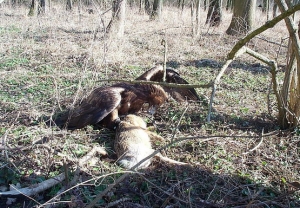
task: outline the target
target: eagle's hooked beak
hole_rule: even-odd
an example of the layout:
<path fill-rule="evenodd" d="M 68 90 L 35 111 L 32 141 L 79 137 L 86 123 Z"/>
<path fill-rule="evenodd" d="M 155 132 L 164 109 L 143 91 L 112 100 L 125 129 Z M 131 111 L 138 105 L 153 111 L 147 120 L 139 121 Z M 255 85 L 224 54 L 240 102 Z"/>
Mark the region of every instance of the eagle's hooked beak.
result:
<path fill-rule="evenodd" d="M 154 115 L 156 111 L 156 107 L 152 105 L 152 107 L 151 105 L 148 109 L 148 112 L 149 114 Z"/>

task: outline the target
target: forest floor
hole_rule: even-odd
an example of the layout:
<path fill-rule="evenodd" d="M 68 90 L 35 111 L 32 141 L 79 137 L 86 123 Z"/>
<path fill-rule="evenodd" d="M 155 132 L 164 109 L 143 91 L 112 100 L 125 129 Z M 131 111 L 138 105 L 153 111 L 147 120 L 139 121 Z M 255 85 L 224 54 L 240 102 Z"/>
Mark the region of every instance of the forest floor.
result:
<path fill-rule="evenodd" d="M 128 8 L 124 38 L 110 38 L 104 35 L 102 21 L 107 25 L 110 18 L 110 12 L 100 15 L 103 11 L 95 10 L 93 15 L 84 10 L 67 13 L 61 5 L 54 5 L 49 14 L 39 17 L 27 17 L 28 8 L 18 8 L 0 7 L 0 130 L 1 144 L 0 171 L 1 207 L 32 207 L 36 205 L 45 207 L 53 197 L 59 195 L 56 200 L 50 201 L 58 207 L 84 207 L 107 188 L 113 186 L 96 204 L 101 207 L 277 207 L 300 207 L 300 136 L 300 129 L 281 131 L 277 125 L 275 100 L 270 85 L 269 67 L 246 55 L 242 55 L 232 63 L 221 80 L 213 105 L 212 122 L 206 123 L 208 105 L 211 89 L 197 88 L 197 92 L 202 99 L 200 103 L 181 104 L 174 102 L 165 103 L 151 119 L 144 111 L 139 113 L 157 133 L 166 138 L 166 142 L 155 143 L 155 149 L 168 143 L 167 139 L 175 138 L 199 137 L 178 142 L 164 149 L 161 154 L 178 161 L 189 163 L 189 167 L 172 165 L 156 160 L 147 168 L 130 174 L 120 183 L 114 184 L 118 178 L 128 172 L 116 165 L 116 155 L 113 148 L 115 132 L 104 128 L 94 128 L 90 126 L 79 130 L 69 131 L 46 125 L 43 118 L 53 116 L 58 110 L 72 107 L 97 86 L 114 84 L 100 79 L 134 79 L 150 68 L 163 61 L 163 47 L 160 43 L 163 38 L 168 42 L 168 66 L 173 68 L 192 84 L 207 84 L 216 77 L 228 53 L 241 36 L 232 37 L 225 34 L 232 15 L 225 11 L 223 24 L 217 28 L 212 28 L 205 24 L 205 10 L 202 13 L 200 37 L 196 38 L 192 36 L 189 8 L 182 12 L 172 7 L 164 7 L 162 21 L 150 21 L 148 15 L 140 14 L 136 8 Z M 283 21 L 277 25 L 250 41 L 246 46 L 278 62 L 280 69 L 277 79 L 282 80 L 287 50 L 288 34 Z M 67 177 L 64 181 L 38 194 L 30 196 L 6 197 L 2 195 L 13 184 L 17 189 L 25 187 L 33 187 L 37 184 L 62 173 Z M 82 159 L 96 147 L 103 147 L 108 152 L 107 156 L 99 153 L 92 156 L 87 163 L 82 163 Z M 257 26 L 264 24 L 267 18 L 258 11 Z"/>

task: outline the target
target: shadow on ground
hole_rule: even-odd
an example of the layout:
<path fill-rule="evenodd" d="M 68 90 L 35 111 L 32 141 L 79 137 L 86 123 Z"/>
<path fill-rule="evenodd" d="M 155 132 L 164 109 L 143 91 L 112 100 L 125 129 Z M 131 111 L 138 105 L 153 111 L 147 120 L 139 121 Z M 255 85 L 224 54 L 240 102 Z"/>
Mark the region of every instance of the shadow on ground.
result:
<path fill-rule="evenodd" d="M 179 62 L 175 60 L 171 60 L 167 62 L 167 65 L 175 69 L 180 67 L 181 66 L 187 67 L 192 66 L 198 68 L 204 68 L 219 69 L 223 66 L 224 62 L 220 62 L 212 59 L 202 59 L 198 60 L 190 60 L 183 62 Z M 234 60 L 229 66 L 229 71 L 231 67 L 232 68 L 236 68 L 251 72 L 252 73 L 256 74 L 257 73 L 269 73 L 269 67 L 258 62 L 256 63 L 248 63 L 244 61 L 242 62 Z"/>

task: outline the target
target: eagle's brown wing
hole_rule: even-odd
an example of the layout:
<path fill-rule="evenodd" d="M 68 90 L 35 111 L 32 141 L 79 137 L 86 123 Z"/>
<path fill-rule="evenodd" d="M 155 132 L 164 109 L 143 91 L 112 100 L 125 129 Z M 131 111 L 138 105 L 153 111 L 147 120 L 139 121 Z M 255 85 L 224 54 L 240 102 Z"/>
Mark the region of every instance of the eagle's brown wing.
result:
<path fill-rule="evenodd" d="M 194 88 L 175 88 L 163 86 L 164 90 L 177 101 L 181 102 L 187 100 L 200 101 L 200 99 L 197 93 Z M 162 82 L 163 80 L 163 67 L 159 65 L 147 71 L 135 80 L 142 80 L 153 81 Z M 175 71 L 173 69 L 167 68 L 166 71 L 166 82 L 169 83 L 186 84 L 190 84 L 184 79 Z"/>
<path fill-rule="evenodd" d="M 86 126 L 95 124 L 99 122 L 107 116 L 118 107 L 121 101 L 121 93 L 125 90 L 120 87 L 101 87 L 103 88 L 98 88 L 93 91 L 80 105 L 70 112 L 62 117 L 56 120 L 57 126 L 63 126 L 69 129 L 78 129 L 82 128 Z"/>
<path fill-rule="evenodd" d="M 200 99 L 195 89 L 193 88 L 174 88 L 166 87 L 166 89 L 165 89 L 175 100 L 180 101 L 192 100 L 195 101 L 200 101 Z M 167 67 L 166 76 L 166 82 L 170 83 L 185 84 L 189 84 L 186 80 L 181 77 L 180 76 L 178 73 L 171 69 L 168 69 Z"/>

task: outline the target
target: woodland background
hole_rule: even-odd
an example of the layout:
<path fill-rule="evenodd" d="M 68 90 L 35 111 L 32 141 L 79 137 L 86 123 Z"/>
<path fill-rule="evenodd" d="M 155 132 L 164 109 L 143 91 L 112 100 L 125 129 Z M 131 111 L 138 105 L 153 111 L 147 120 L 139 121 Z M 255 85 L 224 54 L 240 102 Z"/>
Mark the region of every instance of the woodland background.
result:
<path fill-rule="evenodd" d="M 184 105 L 174 102 L 166 103 L 152 119 L 143 111 L 139 115 L 146 119 L 148 126 L 166 139 L 166 143 L 156 142 L 155 149 L 167 145 L 161 153 L 175 160 L 190 163 L 190 167 L 175 166 L 155 160 L 149 168 L 129 173 L 115 164 L 116 158 L 113 148 L 114 132 L 107 129 L 90 127 L 74 131 L 61 130 L 54 126 L 47 126 L 45 119 L 54 115 L 56 111 L 72 107 L 96 87 L 115 83 L 101 80 L 114 79 L 132 80 L 156 64 L 163 63 L 164 48 L 161 44 L 162 38 L 168 43 L 167 66 L 173 68 L 192 84 L 206 84 L 214 81 L 231 56 L 234 47 L 254 31 L 280 15 L 280 8 L 273 12 L 273 0 L 265 7 L 264 1 L 237 1 L 255 4 L 253 20 L 251 24 L 245 18 L 239 19 L 240 26 L 235 34 L 228 34 L 234 11 L 224 0 L 219 5 L 223 14 L 219 23 L 214 24 L 219 15 L 209 15 L 209 1 L 163 1 L 157 17 L 153 18 L 153 1 L 149 1 L 150 11 L 145 10 L 145 1 L 0 1 L 0 125 L 1 147 L 0 168 L 1 207 L 83 207 L 87 206 L 112 207 L 300 207 L 299 158 L 300 145 L 299 137 L 297 79 L 298 68 L 297 49 L 293 48 L 297 41 L 298 14 L 294 13 L 293 24 L 295 31 L 290 31 L 283 20 L 247 41 L 244 46 L 276 62 L 276 68 L 245 53 L 233 59 L 218 83 L 212 106 L 211 121 L 207 122 L 212 88 L 196 88 L 203 102 Z M 42 191 L 25 195 L 5 195 L 10 190 L 20 190 L 25 187 L 40 187 L 54 177 L 57 183 Z M 286 5 L 286 9 L 299 7 L 297 1 L 275 1 L 280 5 Z M 125 19 L 122 20 L 121 5 L 126 2 Z M 173 138 L 181 140 L 169 146 L 167 139 Z M 280 99 L 286 89 L 287 100 Z M 279 90 L 274 88 L 275 82 Z M 126 175 L 126 179 L 118 180 Z M 110 22 L 114 27 L 109 28 Z"/>

